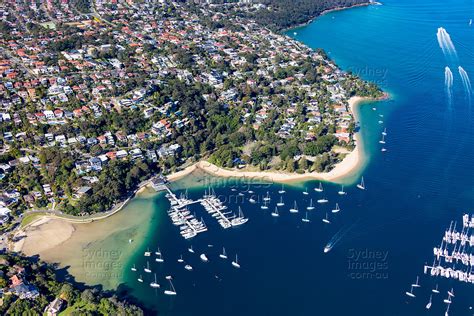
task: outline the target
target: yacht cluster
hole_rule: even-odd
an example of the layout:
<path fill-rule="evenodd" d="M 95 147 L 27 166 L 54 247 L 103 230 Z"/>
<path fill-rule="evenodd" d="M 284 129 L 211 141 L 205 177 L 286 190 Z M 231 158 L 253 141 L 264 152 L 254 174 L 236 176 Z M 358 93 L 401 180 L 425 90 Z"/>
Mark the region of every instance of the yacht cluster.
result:
<path fill-rule="evenodd" d="M 149 284 L 150 287 L 155 288 L 160 288 L 161 286 L 157 281 L 157 275 L 151 269 L 149 261 L 147 261 L 146 265 L 143 269 L 145 275 L 153 273 L 154 277 Z M 172 282 L 173 277 L 170 274 L 165 277 L 169 284 L 168 288 L 162 292 L 166 295 L 177 295 L 177 293 L 173 283 Z M 193 271 L 193 267 L 189 264 L 183 259 L 183 255 L 181 255 L 177 260 L 178 263 L 183 264 L 185 270 L 189 271 Z M 159 248 L 155 252 L 155 261 L 161 264 L 165 261 L 162 254 Z M 232 266 L 237 269 L 241 267 L 238 260 L 238 256 L 239 255 L 235 254 L 235 259 L 231 263 Z M 225 248 L 223 247 L 221 252 L 218 257 L 223 260 L 227 260 L 228 258 Z M 201 253 L 199 257 L 202 262 L 205 263 L 209 262 L 209 259 L 205 253 Z M 144 257 L 152 257 L 152 252 L 148 249 L 144 253 Z M 137 281 L 140 283 L 144 283 L 144 278 L 142 274 L 139 274 Z M 187 251 L 192 254 L 196 254 L 191 244 Z M 136 265 L 131 266 L 131 271 L 138 272 Z"/>
<path fill-rule="evenodd" d="M 180 227 L 180 234 L 186 239 L 192 238 L 203 232 L 207 231 L 208 229 L 202 218 L 200 220 L 196 219 L 196 215 L 191 213 L 188 206 L 199 202 L 212 217 L 217 219 L 218 223 L 225 229 L 235 226 L 241 225 L 247 222 L 249 218 L 245 218 L 240 207 L 237 215 L 231 211 L 227 211 L 227 207 L 219 199 L 212 190 L 210 190 L 204 194 L 203 198 L 196 200 L 189 199 L 186 194 L 181 194 L 179 198 L 172 192 L 168 188 L 167 199 L 170 201 L 171 207 L 168 213 L 174 225 Z"/>
<path fill-rule="evenodd" d="M 429 274 L 432 276 L 440 276 L 457 280 L 463 282 L 474 283 L 474 274 L 472 270 L 474 266 L 474 235 L 470 231 L 474 226 L 474 217 L 464 213 L 461 231 L 457 231 L 457 222 L 451 222 L 449 227 L 445 232 L 440 245 L 433 248 L 434 259 L 432 266 L 425 265 L 424 270 L 425 274 Z"/>
<path fill-rule="evenodd" d="M 314 188 L 315 192 L 322 193 L 322 196 L 316 199 L 316 203 L 313 202 L 313 198 L 310 198 L 308 203 L 305 208 L 305 216 L 301 218 L 301 222 L 308 223 L 312 221 L 308 217 L 309 211 L 315 210 L 316 208 L 315 204 L 325 204 L 330 201 L 324 197 L 324 189 L 322 184 L 320 181 L 319 185 Z M 286 205 L 283 196 L 286 192 L 284 185 L 283 184 L 278 192 L 280 196 L 274 208 L 272 208 L 271 217 L 279 217 L 281 208 Z M 326 212 L 325 216 L 321 221 L 326 224 L 331 224 L 330 213 L 335 214 L 340 212 L 341 210 L 339 203 L 335 203 L 335 206 L 331 210 L 331 212 Z M 269 209 L 272 198 L 268 190 L 266 194 L 263 198 L 263 202 L 260 206 L 261 209 L 265 210 Z M 293 203 L 289 209 L 289 213 L 299 213 L 300 211 L 298 204 L 295 199 Z M 360 184 L 357 184 L 357 187 L 362 190 L 365 190 L 365 186 L 363 176 Z M 338 195 L 343 196 L 348 194 L 344 190 L 344 186 L 341 186 L 341 188 L 338 192 Z M 249 203 L 257 203 L 254 194 L 249 199 Z M 304 195 L 310 195 L 307 188 L 301 193 Z"/>
<path fill-rule="evenodd" d="M 446 304 L 445 315 L 445 316 L 449 316 L 449 313 L 450 307 L 453 301 L 452 300 L 454 297 L 454 289 L 452 288 L 449 290 L 447 290 L 447 296 L 442 302 Z M 435 287 L 435 288 L 431 289 L 429 300 L 425 307 L 427 310 L 431 309 L 433 302 L 433 294 L 437 295 L 441 293 L 437 283 Z M 414 299 L 416 296 L 414 292 L 414 289 L 418 288 L 422 288 L 419 282 L 419 277 L 417 276 L 415 284 L 411 284 L 410 292 L 408 290 L 405 294 L 409 297 Z"/>
<path fill-rule="evenodd" d="M 474 228 L 474 216 L 466 214 L 462 216 L 462 228 L 457 228 L 458 223 L 455 221 L 451 221 L 449 228 L 445 230 L 440 245 L 433 248 L 434 259 L 432 265 L 424 265 L 424 273 L 430 277 L 437 278 L 441 280 L 444 278 L 469 283 L 474 283 L 474 274 L 472 270 L 474 266 L 474 235 L 469 231 Z M 445 316 L 449 315 L 450 306 L 455 295 L 453 288 L 447 291 L 447 296 L 443 301 L 446 305 Z M 433 294 L 440 294 L 437 283 L 433 290 L 428 303 L 425 309 L 431 309 Z M 415 297 L 414 288 L 420 287 L 417 276 L 417 282 L 411 285 L 411 290 L 405 294 L 413 298 Z"/>

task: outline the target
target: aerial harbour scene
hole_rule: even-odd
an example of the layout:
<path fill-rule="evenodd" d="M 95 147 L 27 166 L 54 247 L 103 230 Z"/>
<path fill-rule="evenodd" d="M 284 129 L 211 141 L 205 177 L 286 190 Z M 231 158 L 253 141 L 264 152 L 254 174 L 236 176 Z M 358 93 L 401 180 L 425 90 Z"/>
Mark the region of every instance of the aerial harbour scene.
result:
<path fill-rule="evenodd" d="M 474 2 L 453 0 L 386 1 L 358 0 L 180 0 L 4 0 L 0 8 L 0 315 L 231 315 L 362 315 L 367 316 L 474 315 L 474 98 L 470 77 L 474 72 Z"/>

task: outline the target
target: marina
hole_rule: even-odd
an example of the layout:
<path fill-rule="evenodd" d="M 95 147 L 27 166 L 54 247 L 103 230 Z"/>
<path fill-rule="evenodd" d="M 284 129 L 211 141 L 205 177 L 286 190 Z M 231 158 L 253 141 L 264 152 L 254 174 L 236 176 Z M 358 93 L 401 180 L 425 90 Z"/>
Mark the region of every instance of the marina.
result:
<path fill-rule="evenodd" d="M 241 225 L 247 222 L 249 218 L 245 218 L 240 207 L 237 215 L 231 211 L 227 211 L 227 208 L 219 198 L 209 188 L 209 192 L 206 191 L 202 198 L 195 200 L 189 199 L 186 194 L 182 194 L 179 198 L 167 187 L 165 189 L 169 192 L 164 196 L 169 200 L 171 207 L 168 214 L 175 226 L 179 226 L 181 236 L 187 239 L 192 238 L 208 230 L 208 229 L 203 219 L 197 220 L 196 215 L 191 213 L 187 206 L 200 203 L 208 214 L 218 222 L 223 229 L 227 229 L 231 227 Z"/>
<path fill-rule="evenodd" d="M 434 257 L 432 265 L 424 265 L 424 273 L 434 277 L 441 277 L 453 279 L 461 282 L 474 283 L 474 275 L 473 271 L 474 263 L 474 235 L 471 231 L 474 226 L 474 216 L 466 214 L 462 216 L 462 224 L 460 228 L 457 228 L 457 221 L 451 221 L 449 228 L 446 229 L 439 246 L 433 248 L 433 253 Z"/>

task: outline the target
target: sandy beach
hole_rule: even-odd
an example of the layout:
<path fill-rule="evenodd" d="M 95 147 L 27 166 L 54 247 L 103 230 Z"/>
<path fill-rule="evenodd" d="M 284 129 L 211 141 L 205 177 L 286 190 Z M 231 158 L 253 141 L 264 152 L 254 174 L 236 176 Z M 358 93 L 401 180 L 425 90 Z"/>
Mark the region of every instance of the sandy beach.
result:
<path fill-rule="evenodd" d="M 69 222 L 64 220 L 51 218 L 45 216 L 29 225 L 27 229 L 19 231 L 15 235 L 16 238 L 20 238 L 20 240 L 14 244 L 14 251 L 21 251 L 27 255 L 30 256 L 39 254 L 49 249 L 56 247 L 70 238 L 75 230 L 74 226 Z"/>
<path fill-rule="evenodd" d="M 227 169 L 219 167 L 207 161 L 200 161 L 195 164 L 168 176 L 168 181 L 176 181 L 198 169 L 215 176 L 224 177 L 246 178 L 248 180 L 253 179 L 268 182 L 294 182 L 314 179 L 341 183 L 347 176 L 356 172 L 363 165 L 364 159 L 364 155 L 361 147 L 362 143 L 359 132 L 354 135 L 356 143 L 355 149 L 351 152 L 329 172 L 322 173 L 314 172 L 302 174 L 292 173 L 281 171 L 248 171 L 236 169 Z M 371 100 L 368 98 L 354 96 L 348 100 L 349 107 L 351 112 L 354 116 L 355 120 L 358 121 L 358 114 L 357 107 L 361 102 Z"/>

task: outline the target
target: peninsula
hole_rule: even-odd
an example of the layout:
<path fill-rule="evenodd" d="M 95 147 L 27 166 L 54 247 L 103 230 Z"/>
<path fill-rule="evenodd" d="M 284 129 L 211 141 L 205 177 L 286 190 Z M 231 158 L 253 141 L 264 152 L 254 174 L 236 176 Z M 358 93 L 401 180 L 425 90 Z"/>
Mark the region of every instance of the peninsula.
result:
<path fill-rule="evenodd" d="M 360 161 L 355 150 L 338 169 L 333 167 L 355 148 L 356 122 L 347 102 L 352 96 L 379 97 L 383 94 L 377 87 L 341 70 L 321 51 L 314 51 L 249 19 L 221 11 L 215 6 L 174 3 L 138 5 L 93 3 L 79 19 L 75 12 L 80 8 L 36 6 L 27 2 L 16 2 L 11 10 L 22 14 L 8 15 L 1 26 L 7 35 L 0 41 L 3 70 L 7 76 L 0 92 L 3 97 L 2 117 L 3 121 L 1 171 L 2 180 L 0 190 L 4 207 L 8 208 L 10 217 L 15 217 L 29 210 L 54 210 L 73 215 L 83 215 L 107 211 L 152 174 L 170 174 L 181 166 L 205 160 L 221 168 L 238 168 L 276 171 L 286 174 L 273 179 L 288 179 L 297 171 L 299 180 L 309 174 L 325 179 L 335 179 Z"/>

